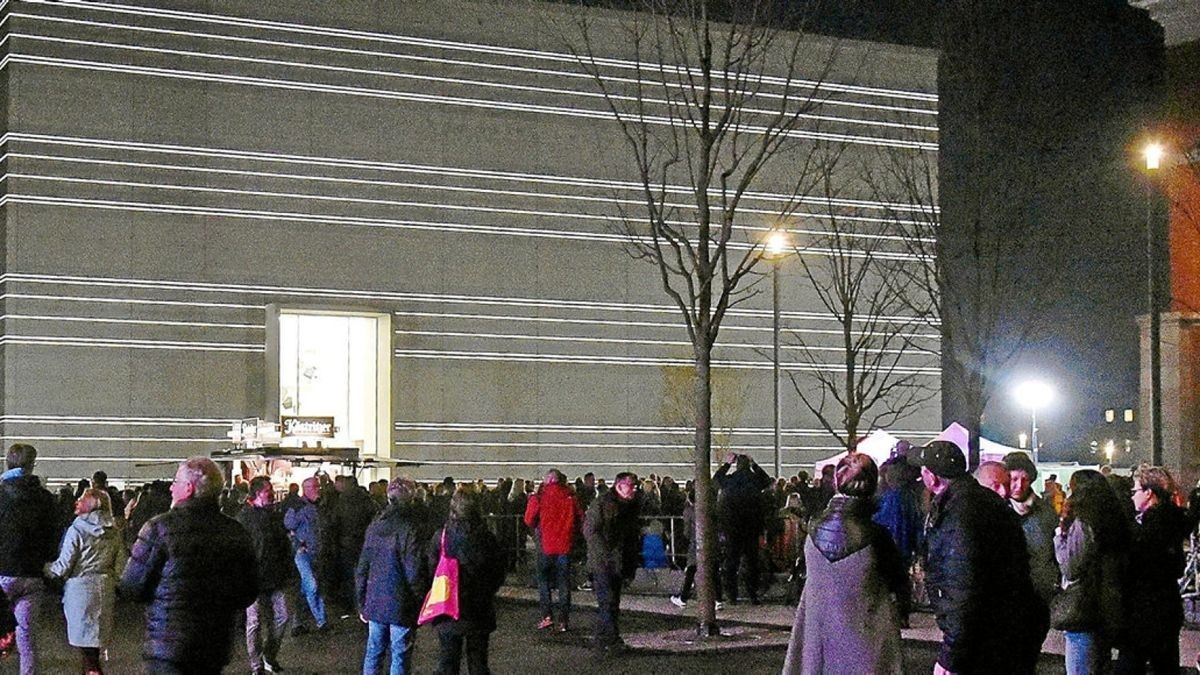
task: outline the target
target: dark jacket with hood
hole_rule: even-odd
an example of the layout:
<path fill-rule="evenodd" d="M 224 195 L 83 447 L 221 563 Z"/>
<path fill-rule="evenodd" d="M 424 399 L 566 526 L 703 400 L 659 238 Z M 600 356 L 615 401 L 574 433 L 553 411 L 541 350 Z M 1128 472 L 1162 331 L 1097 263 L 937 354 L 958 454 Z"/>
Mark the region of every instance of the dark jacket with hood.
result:
<path fill-rule="evenodd" d="M 640 550 L 640 505 L 637 497 L 626 501 L 620 499 L 613 488 L 593 500 L 586 514 L 584 524 L 584 534 L 587 544 L 587 556 L 588 570 L 595 574 L 615 575 L 631 579 L 636 572 Z"/>
<path fill-rule="evenodd" d="M 425 554 L 426 533 L 419 510 L 410 502 L 389 504 L 368 527 L 363 548 L 356 567 L 356 599 L 363 616 L 369 621 L 415 628 L 421 605 L 430 586 L 431 578 Z"/>
<path fill-rule="evenodd" d="M 296 575 L 291 544 L 286 531 L 281 513 L 276 506 L 258 507 L 247 503 L 235 519 L 244 526 L 251 539 L 255 552 L 258 577 L 259 593 L 269 593 L 284 588 Z"/>
<path fill-rule="evenodd" d="M 40 480 L 35 475 L 23 474 L 0 481 L 0 576 L 27 577 L 41 577 L 44 564 L 56 558 L 61 531 L 59 517 L 54 496 L 42 486 Z"/>
<path fill-rule="evenodd" d="M 1183 621 L 1183 609 L 1177 581 L 1183 575 L 1185 564 L 1184 543 L 1190 532 L 1192 524 L 1182 509 L 1168 502 L 1163 502 L 1147 510 L 1133 527 L 1124 594 L 1126 635 L 1118 642 L 1137 648 L 1145 649 L 1178 640 Z"/>
<path fill-rule="evenodd" d="M 121 594 L 147 604 L 143 657 L 180 664 L 224 665 L 229 663 L 234 617 L 253 602 L 258 593 L 255 556 L 252 542 L 244 527 L 221 513 L 216 498 L 193 497 L 149 521 L 140 531 L 120 585 Z"/>
<path fill-rule="evenodd" d="M 495 595 L 503 584 L 508 566 L 507 555 L 496 538 L 482 522 L 470 526 L 450 521 L 445 529 L 446 554 L 459 562 L 459 602 L 460 618 L 456 621 L 443 616 L 433 620 L 435 625 L 454 624 L 445 628 L 462 634 L 471 633 L 490 633 L 496 629 Z M 428 554 L 429 569 L 435 569 L 440 556 L 443 530 L 438 530 L 429 541 Z"/>

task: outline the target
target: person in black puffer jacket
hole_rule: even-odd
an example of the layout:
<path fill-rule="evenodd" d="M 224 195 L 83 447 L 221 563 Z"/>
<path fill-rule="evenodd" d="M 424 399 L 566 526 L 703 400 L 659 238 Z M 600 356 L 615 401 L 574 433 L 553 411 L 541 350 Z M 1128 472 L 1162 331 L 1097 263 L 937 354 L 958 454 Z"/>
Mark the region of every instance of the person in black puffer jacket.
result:
<path fill-rule="evenodd" d="M 878 483 L 878 469 L 870 457 L 862 453 L 850 453 L 838 462 L 834 478 L 836 492 L 824 513 L 811 520 L 804 550 L 809 577 L 797 609 L 783 673 L 852 673 L 899 674 L 904 666 L 900 627 L 910 601 L 907 571 L 887 529 L 871 520 L 875 508 L 873 496 Z"/>
<path fill-rule="evenodd" d="M 965 455 L 959 447 L 947 441 L 934 441 L 925 446 L 911 449 L 908 460 L 922 468 L 922 481 L 934 496 L 928 522 L 926 581 L 930 601 L 943 637 L 934 673 L 1033 673 L 1040 645 L 1034 645 L 1038 616 L 1047 611 L 1032 587 L 1026 544 L 1018 516 L 999 495 L 984 487 L 967 474 Z"/>
<path fill-rule="evenodd" d="M 0 624 L 15 623 L 15 641 L 19 655 L 22 674 L 36 672 L 35 623 L 44 590 L 42 566 L 56 557 L 62 524 L 55 498 L 32 473 L 38 452 L 33 446 L 19 443 L 9 447 L 6 457 L 6 470 L 0 477 L 0 585 L 15 616 L 15 622 L 9 622 L 7 615 Z M 12 646 L 6 631 L 0 639 Z"/>
<path fill-rule="evenodd" d="M 219 673 L 229 661 L 235 615 L 253 602 L 258 592 L 254 547 L 244 527 L 220 513 L 218 500 L 224 483 L 220 470 L 209 458 L 194 457 L 182 463 L 171 486 L 172 509 L 150 520 L 140 532 L 120 584 L 121 595 L 147 604 L 144 649 L 145 673 L 184 673 L 203 675 Z"/>
<path fill-rule="evenodd" d="M 267 476 L 257 476 L 250 481 L 249 500 L 236 518 L 246 529 L 254 546 L 257 566 L 258 597 L 246 610 L 246 644 L 252 673 L 273 672 L 282 670 L 277 660 L 289 615 L 285 589 L 296 575 L 291 553 L 291 547 L 281 512 L 274 507 L 274 487 Z"/>
<path fill-rule="evenodd" d="M 459 620 L 443 616 L 433 620 L 441 645 L 439 673 L 458 675 L 465 645 L 468 669 L 472 675 L 485 675 L 490 672 L 488 665 L 488 638 L 496 628 L 495 596 L 505 579 L 508 561 L 504 550 L 483 521 L 482 511 L 475 496 L 460 492 L 451 499 L 446 525 L 431 537 L 428 554 L 431 569 L 436 568 L 444 540 L 446 555 L 457 560 L 459 565 Z"/>
<path fill-rule="evenodd" d="M 430 586 L 430 577 L 425 555 L 425 543 L 428 533 L 423 524 L 421 512 L 415 503 L 417 485 L 410 478 L 399 477 L 392 480 L 386 491 L 389 504 L 369 526 L 356 569 L 355 598 L 360 609 L 360 619 L 368 624 L 368 638 L 362 670 L 365 674 L 382 672 L 385 652 L 391 651 L 392 672 L 411 672 L 411 653 L 414 643 L 414 633 L 422 602 Z"/>
<path fill-rule="evenodd" d="M 1185 562 L 1183 546 L 1193 525 L 1184 511 L 1173 502 L 1176 489 L 1171 475 L 1164 468 L 1141 465 L 1134 473 L 1131 497 L 1136 515 L 1124 588 L 1125 631 L 1118 641 L 1119 653 L 1116 673 L 1144 673 L 1147 662 L 1154 672 L 1176 672 L 1179 661 L 1179 636 L 1183 621 L 1183 609 L 1177 581 L 1183 574 Z"/>

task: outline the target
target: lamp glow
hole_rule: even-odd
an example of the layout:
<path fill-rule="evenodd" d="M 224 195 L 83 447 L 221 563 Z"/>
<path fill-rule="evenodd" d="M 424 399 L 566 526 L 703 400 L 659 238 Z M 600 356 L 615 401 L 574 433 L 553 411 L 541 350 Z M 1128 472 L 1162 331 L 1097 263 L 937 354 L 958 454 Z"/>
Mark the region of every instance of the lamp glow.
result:
<path fill-rule="evenodd" d="M 774 258 L 782 256 L 786 254 L 791 246 L 786 232 L 780 230 L 772 229 L 766 236 L 764 243 L 764 255 L 770 258 Z"/>
<path fill-rule="evenodd" d="M 1145 147 L 1144 152 L 1147 170 L 1156 170 L 1160 168 L 1162 158 L 1165 153 L 1163 146 L 1158 143 L 1150 143 Z"/>

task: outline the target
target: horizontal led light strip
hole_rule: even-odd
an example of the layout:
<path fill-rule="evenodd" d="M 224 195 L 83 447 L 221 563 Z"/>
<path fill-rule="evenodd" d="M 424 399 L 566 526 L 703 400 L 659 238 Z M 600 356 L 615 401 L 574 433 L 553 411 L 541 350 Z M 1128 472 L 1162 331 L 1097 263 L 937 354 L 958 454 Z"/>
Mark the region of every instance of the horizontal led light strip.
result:
<path fill-rule="evenodd" d="M 441 312 L 394 311 L 393 316 L 421 318 L 438 318 L 476 321 L 533 322 L 558 324 L 681 329 L 680 322 L 658 322 L 623 320 L 579 319 L 568 318 L 483 314 L 461 314 Z M 790 333 L 818 334 L 823 335 L 842 335 L 843 331 L 839 329 L 818 329 L 789 326 L 784 329 Z M 812 315 L 816 313 L 788 312 L 781 312 L 781 318 L 794 317 L 805 320 L 836 321 L 832 315 Z M 722 325 L 721 332 L 736 331 L 746 331 L 765 332 L 774 331 L 772 326 L 754 326 Z M 914 333 L 898 333 L 895 337 L 940 340 L 940 335 L 933 333 Z M 889 319 L 906 323 L 913 320 L 902 317 L 889 317 Z"/>
<path fill-rule="evenodd" d="M 98 72 L 109 72 L 192 81 L 229 84 L 286 90 L 356 96 L 369 98 L 551 115 L 611 121 L 615 118 L 610 111 L 593 111 L 561 106 L 499 101 L 477 98 L 392 91 L 342 85 L 320 84 L 273 78 L 266 78 L 168 68 L 112 64 L 98 61 L 35 56 L 11 53 L 0 60 L 0 71 L 12 63 L 17 63 Z M 930 151 L 937 151 L 937 142 L 890 139 L 867 136 L 793 129 L 779 135 L 791 138 Z M 684 121 L 662 116 L 643 116 L 640 122 L 660 126 L 682 125 Z M 739 132 L 749 134 L 765 134 L 769 128 L 751 124 L 738 125 Z"/>
<path fill-rule="evenodd" d="M 406 349 L 398 349 L 394 351 L 395 358 L 466 361 L 490 361 L 532 363 L 564 363 L 589 365 L 654 366 L 695 366 L 691 360 L 624 356 L 576 355 L 505 352 Z M 836 363 L 824 364 L 820 367 L 805 363 L 789 362 L 780 364 L 781 369 L 800 372 L 845 372 L 845 366 Z M 771 362 L 721 360 L 713 359 L 713 368 L 724 368 L 754 370 L 767 370 L 773 367 Z M 887 368 L 891 373 L 936 376 L 940 376 L 942 370 L 938 367 L 903 367 Z"/>
<path fill-rule="evenodd" d="M 579 59 L 568 53 L 533 50 L 497 45 L 477 44 L 430 38 L 422 38 L 323 26 L 312 26 L 294 23 L 163 9 L 155 9 L 92 1 L 80 2 L 58 0 L 57 4 L 74 8 L 121 14 L 161 17 L 210 24 L 272 29 L 282 32 L 329 36 L 385 43 L 424 46 L 447 51 L 460 51 L 490 55 L 500 54 L 528 59 L 564 63 L 577 63 Z M 760 83 L 809 87 L 849 93 L 932 102 L 937 102 L 937 95 L 921 92 L 853 85 L 814 80 L 790 80 L 786 78 L 764 76 L 754 80 Z M 687 72 L 684 68 L 643 63 L 622 59 L 597 57 L 594 61 L 598 65 L 636 71 L 665 69 L 682 74 Z M 714 74 L 720 79 L 728 78 L 731 74 L 720 71 Z M 29 0 L 37 4 L 47 4 L 40 0 Z"/>
<path fill-rule="evenodd" d="M 0 145 L 21 142 L 135 152 L 170 154 L 273 163 L 422 174 L 522 183 L 590 188 L 607 191 L 622 190 L 640 194 L 645 187 L 639 182 L 554 175 L 353 159 L 264 152 L 168 144 L 161 144 L 77 137 L 10 132 L 0 135 Z M 877 209 L 892 211 L 924 212 L 930 208 L 923 204 L 910 204 L 846 198 L 802 197 L 799 201 L 803 203 L 852 208 Z M 782 205 L 794 204 L 797 199 L 788 194 L 757 191 L 748 191 L 742 197 L 747 200 L 773 201 Z M 663 190 L 669 194 L 692 196 L 693 188 L 683 185 L 667 185 Z M 710 194 L 717 198 L 721 193 L 715 188 Z"/>
<path fill-rule="evenodd" d="M 529 334 L 438 331 L 424 330 L 396 330 L 395 335 L 474 339 L 561 342 L 576 344 L 602 344 L 635 345 L 651 347 L 693 347 L 690 342 L 682 340 L 666 340 L 569 336 L 553 336 Z M 843 353 L 845 347 L 835 346 L 800 345 L 782 344 L 781 349 L 795 351 L 823 351 Z M 719 342 L 714 346 L 719 349 L 770 349 L 770 344 Z M 920 355 L 916 350 L 892 349 L 862 349 L 864 353 L 876 354 L 880 353 Z M 795 332 L 787 329 L 787 333 Z"/>
<path fill-rule="evenodd" d="M 226 42 L 266 46 L 272 48 L 280 47 L 304 51 L 363 56 L 372 59 L 387 59 L 417 63 L 430 63 L 460 68 L 494 71 L 592 81 L 593 75 L 582 71 L 572 71 L 469 60 L 443 58 L 412 53 L 401 53 L 349 48 L 192 31 L 178 30 L 49 16 L 12 13 L 11 17 L 44 22 L 86 26 L 92 28 L 200 39 L 211 42 Z M 938 115 L 937 108 L 919 108 L 826 97 L 817 100 L 821 106 L 854 108 L 933 117 Z M 638 84 L 636 78 L 601 75 L 602 81 L 623 84 Z M 782 99 L 782 95 L 763 91 L 756 95 L 766 98 Z M 660 85 L 678 90 L 679 83 L 668 81 Z"/>
<path fill-rule="evenodd" d="M 0 314 L 0 321 L 15 320 L 43 321 L 114 324 L 131 325 L 214 328 L 231 329 L 264 330 L 263 326 L 259 324 L 246 324 L 188 321 L 154 320 L 123 319 L 100 317 L 80 317 L 45 315 Z"/>
<path fill-rule="evenodd" d="M 156 54 L 213 61 L 220 61 L 320 71 L 339 74 L 360 75 L 468 87 L 478 89 L 493 89 L 589 99 L 603 103 L 608 100 L 634 102 L 645 105 L 667 108 L 669 102 L 662 99 L 568 89 L 401 72 L 337 66 L 209 52 L 203 52 L 47 36 L 16 32 L 10 32 L 6 37 L 37 42 Z M 911 130 L 935 134 L 939 129 L 934 125 L 925 125 L 794 111 L 796 119 L 864 126 Z M 778 115 L 777 111 L 743 106 L 738 110 L 745 115 L 771 117 Z M 824 105 L 826 100 L 810 101 L 806 99 L 794 101 L 802 107 L 809 105 Z M 758 97 L 783 100 L 782 96 L 759 92 Z M 14 15 L 23 18 L 37 18 L 30 15 Z"/>
<path fill-rule="evenodd" d="M 119 426 L 194 426 L 228 428 L 241 418 L 181 418 L 159 417 L 123 417 L 103 416 L 97 417 L 77 416 L 29 415 L 0 415 L 0 423 L 75 425 Z"/>
<path fill-rule="evenodd" d="M 0 283 L 29 283 L 188 291 L 215 293 L 234 293 L 379 300 L 423 302 L 442 304 L 470 304 L 545 308 L 584 311 L 639 312 L 676 315 L 679 310 L 674 306 L 643 303 L 626 303 L 532 298 L 377 291 L 240 284 L 219 284 L 215 283 L 143 279 L 36 274 L 10 272 L 0 275 Z M 733 309 L 728 310 L 727 316 L 771 318 L 772 310 Z M 783 316 L 791 318 L 824 318 L 826 314 L 796 312 L 785 312 Z M 241 305 L 217 303 L 172 303 L 262 309 L 264 305 Z M 112 302 L 124 302 L 115 298 Z"/>
<path fill-rule="evenodd" d="M 410 448 L 432 447 L 437 448 L 490 448 L 562 449 L 609 450 L 689 450 L 695 446 L 687 443 L 673 444 L 644 444 L 537 442 L 512 442 L 496 441 L 492 442 L 450 441 L 421 441 L 417 442 L 395 441 L 394 446 Z M 782 450 L 794 451 L 821 450 L 828 446 L 820 445 L 808 446 L 782 446 Z M 772 450 L 774 445 L 738 445 L 737 447 L 748 450 Z"/>
<path fill-rule="evenodd" d="M 126 442 L 149 443 L 183 443 L 230 444 L 229 438 L 192 438 L 170 437 L 132 437 L 78 436 L 30 435 L 10 436 L 18 440 L 23 439 L 29 441 L 61 441 L 84 442 Z M 38 456 L 38 460 L 49 459 L 56 459 L 60 461 L 78 461 L 73 459 Z M 132 460 L 135 461 L 157 461 L 158 458 L 147 460 Z M 95 458 L 80 458 L 80 461 Z M 123 457 L 121 461 L 126 461 Z"/>
<path fill-rule="evenodd" d="M 262 198 L 283 198 L 293 200 L 356 204 L 493 214 L 529 216 L 539 218 L 567 219 L 572 222 L 587 221 L 600 221 L 616 228 L 627 221 L 624 217 L 591 213 L 578 213 L 487 206 L 396 200 L 373 199 L 358 197 L 321 195 L 200 186 L 72 177 L 44 174 L 9 173 L 0 178 L 113 187 L 125 187 L 191 193 L 228 195 Z M 906 242 L 907 238 L 900 236 L 842 232 L 841 236 L 846 238 Z M 753 227 L 735 224 L 732 229 L 739 232 L 759 234 L 767 231 L 767 227 Z M 797 236 L 810 235 L 820 237 L 830 235 L 829 231 L 797 229 L 789 231 Z M 684 228 L 695 227 L 692 221 L 666 220 L 666 224 Z M 935 239 L 926 239 L 926 243 L 933 243 Z M 619 235 L 624 241 L 625 235 Z"/>
<path fill-rule="evenodd" d="M 400 188 L 495 196 L 510 196 L 541 200 L 581 201 L 608 206 L 619 204 L 641 208 L 645 203 L 638 200 L 511 190 L 500 190 L 474 187 L 361 179 L 200 167 L 13 152 L 0 154 L 0 161 L 11 158 L 87 165 L 153 169 L 174 172 L 287 180 Z M 254 196 L 297 196 L 302 199 L 309 199 L 461 210 L 579 219 L 595 219 L 625 223 L 625 218 L 590 213 L 535 210 L 436 203 L 369 199 L 314 195 L 307 193 L 280 193 L 253 191 L 241 191 Z M 116 182 L 48 174 L 12 173 L 0 178 L 22 178 L 36 180 L 112 184 Z M 854 232 L 841 234 L 852 238 L 933 243 L 934 238 L 919 238 Z M 854 222 L 918 225 L 922 223 L 897 219 L 838 214 L 837 219 Z M 798 222 L 805 220 L 829 220 L 829 213 L 796 211 L 789 214 L 789 221 Z M 186 191 L 193 189 L 182 184 L 143 183 L 133 182 L 128 185 Z M 778 216 L 778 210 L 739 206 L 738 214 Z M 684 202 L 663 202 L 663 210 L 693 211 L 697 206 Z M 790 234 L 822 236 L 830 234 L 827 230 L 816 230 L 789 228 Z M 736 230 L 763 233 L 768 228 L 737 225 Z M 218 189 L 205 186 L 194 188 L 198 191 L 214 191 Z M 690 221 L 666 221 L 678 225 L 690 225 Z"/>
<path fill-rule="evenodd" d="M 0 345 L 37 345 L 103 348 L 110 348 L 166 350 L 262 353 L 265 351 L 263 346 L 250 344 L 159 340 L 113 339 L 75 337 L 11 335 L 0 336 Z"/>
<path fill-rule="evenodd" d="M 482 225 L 410 219 L 367 218 L 327 214 L 316 216 L 299 212 L 280 212 L 265 210 L 249 210 L 185 205 L 60 197 L 10 192 L 0 199 L 0 206 L 9 203 L 151 213 L 167 213 L 181 215 L 199 215 L 240 219 L 312 223 L 381 229 L 416 230 L 443 233 L 448 232 L 596 242 L 623 245 L 629 243 L 629 237 L 617 233 L 581 232 L 508 226 Z M 869 254 L 878 260 L 918 261 L 920 257 L 904 253 L 876 251 Z M 801 255 L 824 256 L 836 253 L 829 248 L 810 246 L 799 250 Z M 747 251 L 756 248 L 758 244 L 730 242 L 728 248 L 735 251 Z M 839 253 L 850 258 L 864 258 L 867 254 L 853 250 L 844 250 Z M 652 243 L 648 237 L 640 237 L 644 243 Z"/>
<path fill-rule="evenodd" d="M 694 433 L 694 427 L 668 426 L 575 425 L 491 423 L 433 422 L 418 422 L 405 421 L 393 423 L 396 431 L 423 431 L 453 433 L 505 432 L 512 433 L 566 433 L 589 434 L 665 434 Z M 736 435 L 764 435 L 773 434 L 773 427 L 734 427 L 730 428 L 714 428 L 714 432 Z M 782 428 L 781 433 L 785 435 L 821 437 L 828 437 L 828 431 L 820 428 Z M 891 434 L 901 437 L 935 436 L 941 429 L 931 430 L 890 430 Z"/>

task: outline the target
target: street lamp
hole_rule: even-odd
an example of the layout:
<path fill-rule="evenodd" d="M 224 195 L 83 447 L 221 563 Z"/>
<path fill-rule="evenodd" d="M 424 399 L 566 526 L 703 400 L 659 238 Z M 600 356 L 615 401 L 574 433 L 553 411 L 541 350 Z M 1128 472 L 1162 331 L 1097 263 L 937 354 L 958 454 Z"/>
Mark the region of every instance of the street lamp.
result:
<path fill-rule="evenodd" d="M 1033 454 L 1034 464 L 1038 462 L 1040 445 L 1038 438 L 1037 410 L 1046 406 L 1053 398 L 1053 390 L 1045 383 L 1040 381 L 1032 380 L 1019 384 L 1015 391 L 1018 402 L 1023 406 L 1029 408 L 1031 417 L 1031 425 L 1030 444 Z"/>
<path fill-rule="evenodd" d="M 1147 173 L 1146 186 L 1146 241 L 1148 306 L 1150 325 L 1150 397 L 1151 419 L 1150 431 L 1151 443 L 1151 464 L 1162 465 L 1162 417 L 1161 394 L 1161 318 L 1159 309 L 1158 268 L 1155 244 L 1153 211 L 1154 197 L 1154 172 L 1160 168 L 1165 149 L 1161 144 L 1152 141 L 1144 149 Z"/>
<path fill-rule="evenodd" d="M 775 478 L 782 478 L 781 437 L 780 355 L 780 267 L 782 260 L 791 247 L 787 232 L 779 229 L 772 229 L 765 237 L 763 257 L 771 261 L 772 267 L 773 329 L 773 426 L 774 436 L 773 441 Z"/>

